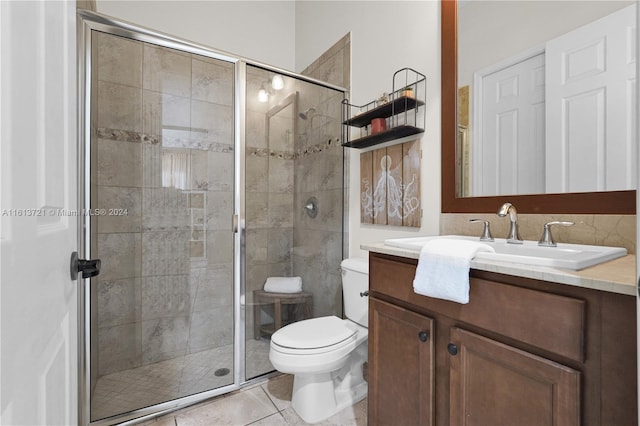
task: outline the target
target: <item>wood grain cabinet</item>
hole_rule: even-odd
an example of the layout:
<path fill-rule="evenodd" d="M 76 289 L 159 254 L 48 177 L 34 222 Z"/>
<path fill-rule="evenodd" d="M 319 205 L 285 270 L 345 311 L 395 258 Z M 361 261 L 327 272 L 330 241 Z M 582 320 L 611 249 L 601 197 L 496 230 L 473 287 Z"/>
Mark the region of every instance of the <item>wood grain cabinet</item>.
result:
<path fill-rule="evenodd" d="M 433 320 L 427 317 L 379 300 L 370 299 L 369 346 L 371 352 L 369 358 L 369 390 L 368 401 L 372 424 L 391 425 L 398 425 L 398 419 L 403 419 L 403 424 L 429 426 L 433 424 L 433 401 L 434 389 L 433 368 L 434 364 L 433 349 Z"/>
<path fill-rule="evenodd" d="M 370 253 L 369 379 L 369 425 L 524 425 L 637 425 L 636 308 L 635 297 L 480 271 L 471 270 L 470 304 L 464 305 L 414 294 L 412 286 L 417 260 Z"/>

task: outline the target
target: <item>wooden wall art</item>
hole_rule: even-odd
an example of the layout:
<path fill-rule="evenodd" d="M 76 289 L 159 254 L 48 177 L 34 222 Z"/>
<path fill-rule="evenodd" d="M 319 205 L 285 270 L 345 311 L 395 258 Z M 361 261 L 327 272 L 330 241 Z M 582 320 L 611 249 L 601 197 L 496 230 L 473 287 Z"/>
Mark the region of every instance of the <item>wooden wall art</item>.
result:
<path fill-rule="evenodd" d="M 420 227 L 421 221 L 420 182 L 420 145 L 418 140 L 362 153 L 360 159 L 361 176 L 360 180 L 361 190 L 360 198 L 362 223 L 414 227 Z"/>

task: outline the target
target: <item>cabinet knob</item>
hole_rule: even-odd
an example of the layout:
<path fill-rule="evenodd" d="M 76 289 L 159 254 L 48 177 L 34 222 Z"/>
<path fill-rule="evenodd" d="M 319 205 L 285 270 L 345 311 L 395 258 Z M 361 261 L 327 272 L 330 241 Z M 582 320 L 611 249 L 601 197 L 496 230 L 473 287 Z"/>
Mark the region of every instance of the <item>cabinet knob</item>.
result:
<path fill-rule="evenodd" d="M 419 339 L 421 342 L 425 342 L 427 341 L 429 337 L 429 333 L 426 331 L 420 331 L 418 334 Z"/>
<path fill-rule="evenodd" d="M 457 355 L 458 351 L 458 346 L 452 343 L 449 343 L 447 347 L 448 352 L 452 355 Z"/>

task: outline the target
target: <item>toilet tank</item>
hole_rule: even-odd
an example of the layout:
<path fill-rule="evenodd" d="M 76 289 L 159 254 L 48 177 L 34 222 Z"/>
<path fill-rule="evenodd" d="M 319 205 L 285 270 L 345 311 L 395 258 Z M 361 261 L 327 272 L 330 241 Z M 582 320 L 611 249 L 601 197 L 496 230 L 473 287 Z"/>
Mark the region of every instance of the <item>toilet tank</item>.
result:
<path fill-rule="evenodd" d="M 345 317 L 365 327 L 368 327 L 368 295 L 361 296 L 361 293 L 368 292 L 369 287 L 368 272 L 368 258 L 348 258 L 341 262 L 344 309 Z"/>

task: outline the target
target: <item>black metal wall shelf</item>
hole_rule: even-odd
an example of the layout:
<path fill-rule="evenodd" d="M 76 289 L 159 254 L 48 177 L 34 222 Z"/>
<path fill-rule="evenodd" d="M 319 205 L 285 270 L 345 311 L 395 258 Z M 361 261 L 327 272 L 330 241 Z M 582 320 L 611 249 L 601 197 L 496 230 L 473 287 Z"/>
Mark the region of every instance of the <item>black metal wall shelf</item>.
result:
<path fill-rule="evenodd" d="M 397 114 L 414 109 L 419 106 L 424 105 L 424 102 L 406 96 L 402 96 L 379 106 L 378 106 L 373 109 L 355 116 L 344 121 L 343 124 L 360 128 L 370 124 L 372 119 L 377 118 L 388 118 L 395 114 Z"/>
<path fill-rule="evenodd" d="M 404 137 L 424 132 L 424 129 L 415 127 L 414 126 L 400 125 L 375 134 L 362 137 L 342 144 L 344 147 L 361 149 Z"/>
<path fill-rule="evenodd" d="M 342 119 L 343 129 L 342 146 L 352 148 L 365 148 L 396 139 L 424 132 L 424 124 L 426 117 L 425 106 L 426 92 L 426 76 L 410 68 L 404 68 L 395 72 L 393 78 L 393 90 L 388 99 L 375 101 L 361 106 L 350 104 L 347 99 L 343 99 L 343 108 Z M 371 125 L 373 119 L 384 119 L 383 128 L 374 133 Z M 357 135 L 352 139 L 352 133 L 351 128 L 358 128 Z M 402 88 L 396 90 L 396 86 Z"/>

